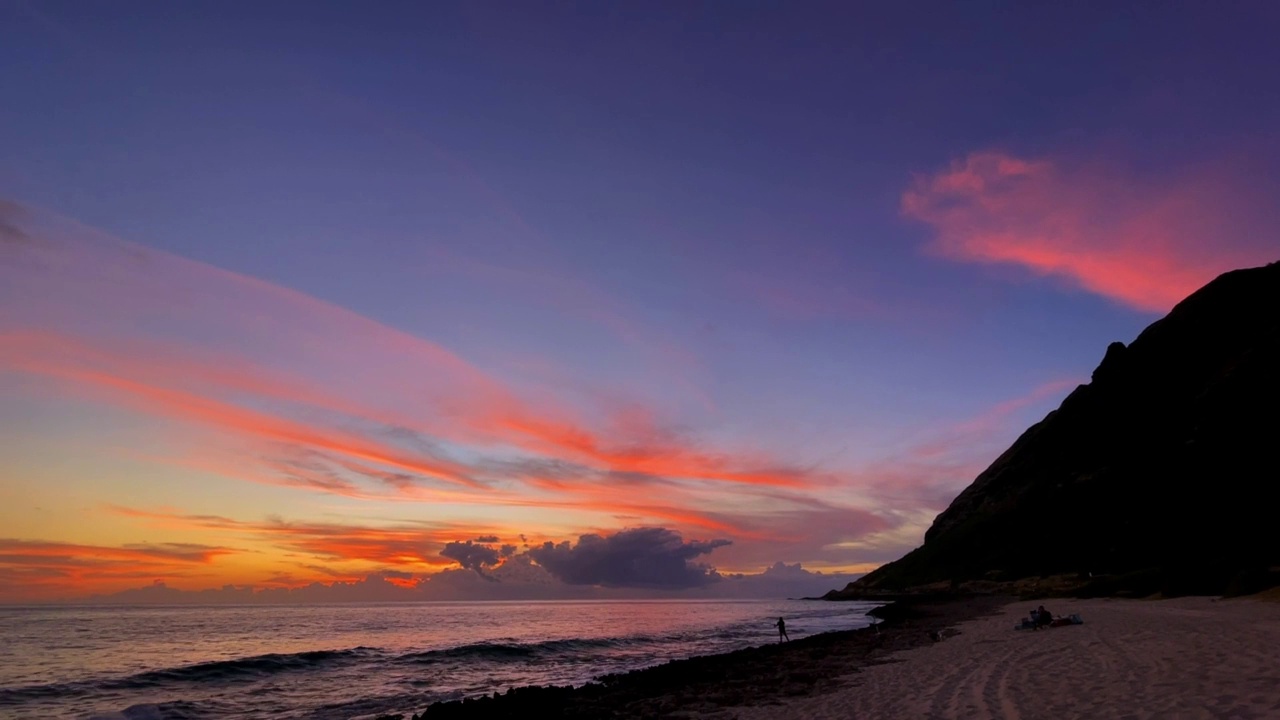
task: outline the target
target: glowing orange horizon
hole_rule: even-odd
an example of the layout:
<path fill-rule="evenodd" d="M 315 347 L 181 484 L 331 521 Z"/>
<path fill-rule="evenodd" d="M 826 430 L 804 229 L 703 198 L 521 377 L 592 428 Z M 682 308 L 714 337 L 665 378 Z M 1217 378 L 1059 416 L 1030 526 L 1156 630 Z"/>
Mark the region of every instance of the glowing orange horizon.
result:
<path fill-rule="evenodd" d="M 84 458 L 65 470 L 97 476 L 100 458 L 128 462 L 77 489 L 94 508 L 63 512 L 57 531 L 21 542 L 49 543 L 43 552 L 11 553 L 0 564 L 0 576 L 27 598 L 110 592 L 159 580 L 187 590 L 223 584 L 285 587 L 379 576 L 396 585 L 460 566 L 440 553 L 449 544 L 492 536 L 519 547 L 629 529 L 664 528 L 717 546 L 712 562 L 729 567 L 766 567 L 785 557 L 840 567 L 838 546 L 863 538 L 889 536 L 902 520 L 885 498 L 889 485 L 909 494 L 913 503 L 932 502 L 938 484 L 959 481 L 952 471 L 973 462 L 952 438 L 980 436 L 1003 424 L 1010 413 L 1050 395 L 1058 386 L 1004 404 L 917 448 L 900 466 L 796 464 L 730 434 L 709 444 L 648 403 L 601 396 L 537 393 L 501 380 L 444 347 L 288 288 L 55 223 L 56 233 L 13 248 L 21 262 L 0 265 L 0 278 L 22 302 L 0 317 L 0 374 L 40 381 L 20 386 L 76 402 L 89 401 L 138 426 L 136 445 L 100 448 L 87 439 Z M 224 509 L 219 513 L 131 509 L 103 488 L 130 486 L 132 465 L 160 479 L 156 506 Z M 158 530 L 201 551 L 186 555 L 132 542 Z M 46 469 L 33 466 L 16 468 L 34 487 Z M 271 519 L 282 507 L 299 521 Z M 411 517 L 467 521 L 412 523 Z M 25 535 L 46 532 L 32 523 Z"/>

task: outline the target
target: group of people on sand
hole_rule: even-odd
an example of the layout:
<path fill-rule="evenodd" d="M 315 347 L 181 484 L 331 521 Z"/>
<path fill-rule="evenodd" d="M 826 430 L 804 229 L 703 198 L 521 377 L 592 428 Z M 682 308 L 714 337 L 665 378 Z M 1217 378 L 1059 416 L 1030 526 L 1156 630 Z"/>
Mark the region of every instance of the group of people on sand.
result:
<path fill-rule="evenodd" d="M 1037 630 L 1042 628 L 1057 627 L 1066 625 L 1079 624 L 1083 622 L 1079 615 L 1073 615 L 1069 617 L 1056 617 L 1042 605 L 1031 611 L 1029 619 L 1025 618 L 1015 629 L 1032 629 Z M 777 629 L 779 634 L 779 643 L 789 640 L 786 629 L 785 619 L 780 616 L 774 625 Z M 936 641 L 942 640 L 943 636 L 941 632 L 933 631 L 929 636 Z"/>
<path fill-rule="evenodd" d="M 1045 627 L 1050 627 L 1059 622 L 1042 604 L 1038 608 L 1031 610 L 1029 618 L 1022 619 L 1021 623 L 1014 628 L 1016 629 L 1039 629 Z"/>
<path fill-rule="evenodd" d="M 1024 619 L 1018 629 L 1037 629 L 1049 627 L 1057 627 L 1076 624 L 1082 624 L 1083 620 L 1077 614 L 1069 617 L 1056 617 L 1041 604 L 1037 609 L 1031 611 L 1029 619 Z"/>

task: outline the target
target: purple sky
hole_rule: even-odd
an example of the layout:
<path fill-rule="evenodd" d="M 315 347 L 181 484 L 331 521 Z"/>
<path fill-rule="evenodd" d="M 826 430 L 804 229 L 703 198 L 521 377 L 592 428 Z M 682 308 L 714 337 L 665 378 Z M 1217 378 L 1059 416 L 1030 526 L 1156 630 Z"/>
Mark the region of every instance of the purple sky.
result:
<path fill-rule="evenodd" d="M 671 3 L 73 3 L 0 2 L 0 362 L 0 525 L 0 576 L 21 601 L 164 582 L 187 590 L 232 583 L 287 587 L 322 578 L 400 577 L 415 583 L 456 564 L 446 545 L 492 535 L 536 568 L 542 542 L 650 538 L 679 578 L 708 564 L 725 572 L 758 572 L 780 560 L 829 571 L 864 571 L 914 546 L 934 514 L 1005 446 L 1087 377 L 1111 340 L 1126 340 L 1221 270 L 1278 260 L 1280 7 L 1272 3 Z"/>

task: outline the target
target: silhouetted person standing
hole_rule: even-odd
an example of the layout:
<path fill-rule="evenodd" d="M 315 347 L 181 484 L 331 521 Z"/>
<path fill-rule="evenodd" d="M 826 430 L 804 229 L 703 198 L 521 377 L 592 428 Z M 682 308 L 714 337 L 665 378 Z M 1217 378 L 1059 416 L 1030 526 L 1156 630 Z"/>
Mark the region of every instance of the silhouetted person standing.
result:
<path fill-rule="evenodd" d="M 779 643 L 785 640 L 789 641 L 789 637 L 787 634 L 785 620 L 779 616 L 776 626 L 779 632 Z"/>

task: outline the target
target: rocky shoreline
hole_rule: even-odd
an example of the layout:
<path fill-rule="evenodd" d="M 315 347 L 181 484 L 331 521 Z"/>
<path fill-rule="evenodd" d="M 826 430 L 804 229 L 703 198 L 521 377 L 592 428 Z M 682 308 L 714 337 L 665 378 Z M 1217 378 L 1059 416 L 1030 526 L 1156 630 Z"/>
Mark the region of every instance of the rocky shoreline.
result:
<path fill-rule="evenodd" d="M 876 627 L 819 634 L 789 642 L 670 662 L 650 668 L 605 677 L 582 687 L 517 687 L 502 694 L 434 703 L 420 714 L 384 717 L 429 720 L 471 720 L 494 718 L 643 718 L 712 715 L 731 707 L 770 705 L 800 696 L 810 696 L 840 690 L 857 669 L 882 662 L 893 652 L 932 643 L 947 636 L 956 623 L 995 612 L 1013 598 L 998 596 L 973 596 L 956 598 L 911 598 L 871 611 L 883 621 Z"/>

